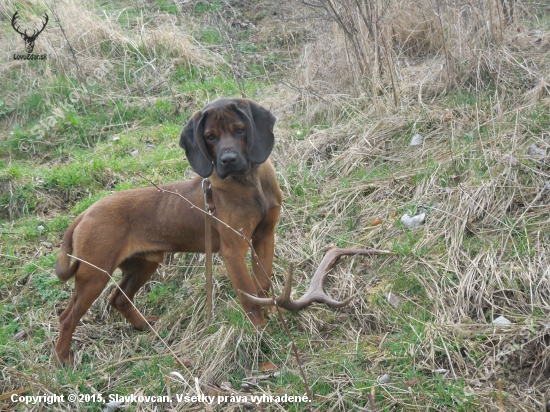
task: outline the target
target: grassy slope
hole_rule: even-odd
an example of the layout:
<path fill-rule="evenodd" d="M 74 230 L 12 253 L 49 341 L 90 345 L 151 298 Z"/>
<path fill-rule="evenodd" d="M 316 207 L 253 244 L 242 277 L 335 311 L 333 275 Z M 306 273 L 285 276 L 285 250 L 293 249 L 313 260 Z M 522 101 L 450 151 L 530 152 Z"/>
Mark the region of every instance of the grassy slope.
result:
<path fill-rule="evenodd" d="M 191 174 L 177 142 L 179 131 L 190 113 L 218 96 L 240 96 L 240 90 L 273 108 L 279 120 L 276 131 L 279 139 L 273 154 L 286 204 L 278 229 L 275 270 L 279 285 L 289 261 L 299 262 L 295 289 L 302 292 L 326 245 L 380 247 L 398 252 L 395 256 L 372 259 L 347 258 L 329 277 L 329 289 L 336 298 L 357 294 L 352 306 L 336 312 L 317 305 L 300 313 L 284 313 L 301 355 L 319 409 L 351 410 L 353 404 L 365 405 L 372 386 L 377 387 L 376 405 L 384 410 L 489 410 L 496 405 L 496 379 L 504 378 L 506 410 L 531 410 L 549 386 L 540 376 L 548 373 L 545 323 L 548 315 L 546 263 L 548 207 L 542 192 L 548 165 L 525 154 L 533 141 L 543 147 L 550 122 L 547 99 L 519 105 L 490 89 L 485 93 L 451 91 L 438 95 L 429 104 L 382 110 L 369 100 L 333 101 L 329 109 L 307 104 L 304 93 L 271 84 L 290 38 L 300 47 L 301 29 L 269 19 L 262 7 L 245 13 L 258 26 L 254 32 L 238 10 L 227 11 L 219 4 L 196 3 L 182 11 L 167 1 L 143 9 L 120 2 L 90 5 L 88 26 L 93 28 L 76 47 L 88 46 L 77 69 L 68 52 L 57 62 L 3 65 L 0 153 L 0 273 L 0 369 L 0 394 L 26 387 L 33 393 L 168 394 L 164 377 L 174 370 L 215 386 L 229 381 L 238 393 L 244 378 L 269 360 L 277 365 L 282 375 L 260 382 L 255 392 L 303 394 L 304 388 L 282 327 L 274 316 L 265 331 L 255 331 L 245 320 L 220 261 L 216 262 L 216 321 L 204 332 L 202 256 L 172 255 L 135 300 L 143 313 L 161 315 L 156 331 L 180 357 L 194 360 L 190 373 L 182 369 L 154 334 L 134 332 L 106 303 L 112 285 L 93 306 L 75 333 L 76 368 L 52 369 L 50 358 L 57 334 L 57 317 L 66 305 L 73 285 L 58 282 L 52 270 L 58 244 L 72 218 L 111 191 L 148 185 L 134 173 L 139 171 L 159 183 L 174 181 Z M 83 99 L 39 140 L 30 131 L 39 119 L 48 118 L 63 98 L 103 60 L 115 65 L 88 98 Z M 406 231 L 398 220 L 407 210 L 423 207 L 428 211 L 427 225 L 420 231 Z M 140 43 L 141 14 L 148 16 L 160 40 Z M 181 38 L 191 33 L 204 47 L 164 41 L 177 26 Z M 66 43 L 58 30 L 51 30 L 50 43 L 36 43 L 53 53 Z M 502 314 L 517 323 L 511 330 L 495 332 L 490 322 Z M 424 146 L 410 150 L 407 143 L 415 132 L 427 137 Z M 78 24 L 63 20 L 72 43 L 78 41 Z M 188 392 L 188 388 L 173 379 L 171 392 Z M 243 24 L 224 26 L 233 12 Z M 377 377 L 388 373 L 391 383 L 379 386 Z M 77 410 L 98 410 L 91 402 L 79 404 Z M 282 33 L 266 42 L 265 30 Z M 9 28 L 9 16 L 3 15 L 0 24 Z M 301 410 L 301 406 L 286 404 L 284 410 Z M 157 58 L 154 71 L 144 62 Z M 233 71 L 218 60 L 233 61 Z M 144 405 L 132 405 L 129 410 L 146 410 Z M 72 15 L 70 4 L 60 17 Z M 105 8 L 110 24 L 105 19 L 99 8 Z M 399 301 L 387 301 L 390 291 Z M 30 86 L 38 78 L 42 87 Z M 383 224 L 370 226 L 377 217 Z"/>

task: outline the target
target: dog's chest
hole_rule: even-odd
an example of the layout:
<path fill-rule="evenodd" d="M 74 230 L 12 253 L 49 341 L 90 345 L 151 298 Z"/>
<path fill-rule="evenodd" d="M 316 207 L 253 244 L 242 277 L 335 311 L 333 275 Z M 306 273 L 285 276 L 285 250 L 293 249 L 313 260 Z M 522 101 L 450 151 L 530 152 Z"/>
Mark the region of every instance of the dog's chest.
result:
<path fill-rule="evenodd" d="M 222 220 L 234 221 L 247 222 L 252 226 L 256 225 L 265 219 L 269 210 L 276 205 L 276 200 L 270 192 L 263 187 L 259 181 L 244 185 L 242 184 L 227 185 L 217 190 L 213 187 L 213 198 L 216 209 L 216 215 Z"/>

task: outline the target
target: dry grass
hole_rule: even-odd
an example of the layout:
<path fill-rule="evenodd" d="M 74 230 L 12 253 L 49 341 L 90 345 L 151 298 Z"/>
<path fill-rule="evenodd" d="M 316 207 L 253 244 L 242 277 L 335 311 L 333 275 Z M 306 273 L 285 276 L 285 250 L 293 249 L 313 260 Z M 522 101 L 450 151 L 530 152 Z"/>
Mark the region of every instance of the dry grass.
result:
<path fill-rule="evenodd" d="M 482 0 L 466 9 L 440 0 L 441 21 L 435 13 L 436 2 L 391 2 L 379 24 L 379 34 L 386 39 L 378 54 L 360 15 L 347 14 L 349 28 L 355 25 L 365 41 L 356 49 L 337 23 L 311 19 L 311 10 L 287 2 L 272 7 L 280 14 L 265 23 L 285 29 L 281 35 L 290 57 L 300 48 L 302 57 L 287 64 L 287 78 L 257 99 L 275 112 L 278 142 L 272 156 L 286 200 L 276 240 L 275 284 L 280 291 L 288 262 L 297 262 L 295 289 L 303 290 L 327 246 L 390 248 L 398 253 L 389 257 L 345 259 L 330 273 L 326 289 L 335 299 L 355 295 L 351 306 L 337 312 L 318 305 L 287 317 L 313 391 L 317 410 L 350 410 L 354 404 L 366 405 L 371 386 L 377 387 L 377 406 L 386 410 L 498 410 L 497 379 L 503 378 L 505 411 L 540 411 L 543 396 L 550 397 L 550 287 L 548 223 L 548 157 L 535 158 L 526 153 L 532 143 L 549 151 L 548 55 L 550 31 L 547 21 L 535 28 L 534 9 L 519 1 L 514 23 L 507 23 L 496 2 Z M 284 377 L 259 381 L 254 393 L 283 394 L 301 390 L 298 368 L 276 317 L 271 317 L 266 330 L 254 331 L 244 319 L 220 260 L 216 261 L 214 324 L 204 329 L 203 257 L 172 256 L 139 295 L 136 303 L 143 313 L 162 315 L 156 329 L 180 357 L 195 362 L 189 372 L 181 369 L 154 335 L 136 333 L 106 305 L 110 288 L 98 299 L 75 333 L 76 368 L 54 372 L 45 356 L 51 353 L 63 300 L 49 311 L 34 307 L 26 313 L 29 333 L 44 331 L 45 337 L 38 344 L 14 344 L 14 356 L 1 362 L 0 393 L 29 386 L 33 393 L 112 392 L 167 394 L 164 376 L 177 369 L 188 379 L 198 377 L 206 393 L 230 393 L 220 385 L 230 380 L 234 393 L 265 361 L 275 362 Z M 159 13 L 131 27 L 117 27 L 117 18 L 99 19 L 93 11 L 78 14 L 73 2 L 58 11 L 85 74 L 99 61 L 137 59 L 143 64 L 141 83 L 152 85 L 162 81 L 173 60 L 159 57 L 151 70 L 137 51 L 143 47 L 152 55 L 166 56 L 160 49 L 174 47 L 167 54 L 208 68 L 217 58 L 194 43 L 170 17 Z M 54 28 L 39 46 L 64 57 L 47 62 L 80 76 L 61 33 Z M 406 230 L 398 219 L 408 210 L 426 209 L 426 224 L 416 231 Z M 1 300 L 18 302 L 30 292 L 23 274 Z M 23 261 L 37 260 L 50 252 L 25 245 L 18 249 Z M 155 300 L 147 299 L 164 284 L 178 286 Z M 417 131 L 425 137 L 423 146 L 411 147 L 408 142 Z M 310 41 L 302 44 L 289 34 L 307 31 Z M 175 379 L 169 384 L 173 393 L 190 391 Z M 492 322 L 501 315 L 512 321 L 511 326 L 497 327 Z M 13 72 L 15 63 L 3 58 L 0 70 Z M 111 54 L 102 54 L 101 42 L 112 42 Z M 21 71 L 21 85 L 36 75 Z M 389 373 L 390 383 L 382 385 L 375 379 Z M 127 99 L 146 99 L 134 90 Z M 172 410 L 188 410 L 191 405 L 177 404 Z M 270 410 L 285 410 L 289 405 L 272 405 Z M 136 405 L 133 410 L 150 410 L 150 405 Z M 232 403 L 223 409 L 239 410 L 240 406 Z M 39 269 L 53 274 L 51 267 Z"/>
<path fill-rule="evenodd" d="M 526 153 L 533 142 L 548 151 L 548 86 L 546 78 L 550 33 L 547 24 L 530 24 L 536 5 L 518 4 L 514 22 L 507 23 L 493 2 L 481 2 L 467 10 L 443 1 L 440 23 L 432 2 L 391 2 L 379 24 L 379 36 L 385 36 L 387 48 L 379 53 L 392 57 L 377 66 L 375 45 L 352 2 L 340 2 L 337 9 L 350 32 L 355 27 L 365 59 L 336 21 L 316 25 L 316 42 L 308 44 L 292 80 L 294 95 L 281 114 L 288 117 L 302 116 L 312 128 L 305 138 L 288 129 L 292 142 L 280 158 L 309 184 L 317 183 L 318 200 L 287 208 L 283 224 L 296 238 L 292 247 L 286 244 L 280 256 L 300 258 L 319 252 L 320 246 L 336 240 L 342 246 L 364 246 L 400 250 L 399 265 L 393 267 L 390 261 L 369 263 L 367 278 L 339 272 L 339 284 L 360 296 L 351 311 L 347 341 L 357 341 L 363 330 L 378 334 L 395 333 L 390 318 L 397 317 L 400 331 L 415 316 L 398 308 L 397 315 L 369 310 L 373 293 L 383 296 L 398 286 L 395 269 L 421 285 L 427 299 L 417 299 L 413 292 L 397 293 L 400 298 L 431 315 L 415 347 L 415 368 L 431 371 L 441 368 L 448 370 L 447 379 L 463 380 L 469 392 L 480 394 L 479 410 L 493 410 L 499 403 L 488 395 L 496 392 L 498 378 L 506 379 L 506 410 L 534 410 L 549 392 L 550 281 L 548 267 L 548 157 L 534 158 Z M 428 211 L 427 223 L 420 232 L 408 234 L 397 221 L 406 210 L 420 207 Z M 496 328 L 491 322 L 502 315 L 514 322 L 510 328 Z M 426 138 L 420 147 L 407 146 L 417 131 Z M 316 220 L 305 234 L 302 229 L 309 219 Z M 376 218 L 384 220 L 379 226 L 369 226 Z M 535 112 L 546 117 L 541 124 Z M 393 104 L 396 90 L 399 104 Z"/>
<path fill-rule="evenodd" d="M 535 2 L 528 5 L 521 2 L 516 5 L 515 21 L 507 22 L 499 2 L 486 0 L 470 4 L 460 4 L 450 1 L 372 1 L 366 2 L 318 0 L 319 19 L 322 23 L 311 27 L 317 32 L 316 42 L 307 45 L 293 81 L 297 89 L 305 92 L 309 117 L 315 110 L 311 100 L 322 106 L 321 111 L 330 114 L 335 111 L 345 111 L 350 98 L 378 96 L 373 101 L 376 108 L 383 111 L 386 104 L 403 109 L 413 104 L 428 104 L 453 90 L 465 90 L 481 92 L 490 88 L 496 88 L 499 94 L 520 93 L 524 103 L 532 103 L 549 96 L 547 73 L 549 68 L 546 56 L 550 48 L 550 41 L 542 23 L 531 24 L 529 19 L 535 10 L 540 10 L 545 6 Z M 364 8 L 364 4 L 372 4 L 373 17 L 378 15 L 378 25 L 366 25 L 365 21 L 369 16 L 369 11 Z M 332 19 L 326 19 L 325 14 L 331 15 Z"/>
<path fill-rule="evenodd" d="M 85 6 L 71 0 L 51 2 L 51 6 L 41 2 L 22 3 L 9 0 L 4 0 L 0 7 L 0 12 L 8 35 L 4 36 L 1 47 L 0 76 L 10 76 L 12 88 L 2 97 L 8 106 L 20 104 L 39 87 L 45 95 L 43 105 L 50 108 L 53 113 L 68 96 L 61 94 L 58 85 L 68 83 L 71 89 L 85 88 L 91 92 L 83 95 L 89 104 L 101 105 L 105 101 L 123 101 L 126 107 L 134 106 L 153 111 L 158 98 L 170 96 L 180 111 L 188 105 L 188 96 L 176 95 L 167 79 L 175 73 L 177 67 L 213 68 L 222 61 L 220 56 L 209 51 L 195 41 L 185 29 L 185 13 L 178 16 L 160 11 L 154 4 L 144 6 L 140 15 L 135 15 L 135 9 L 128 7 L 119 9 L 116 3 L 105 3 L 101 8 L 97 2 L 87 2 Z M 13 60 L 12 55 L 21 53 L 23 43 L 9 25 L 13 12 L 16 8 L 22 17 L 23 28 L 39 24 L 41 14 L 48 13 L 50 17 L 47 30 L 37 38 L 35 53 L 44 53 L 48 56 L 43 65 L 33 66 L 22 60 Z M 23 113 L 12 119 L 10 126 L 16 124 L 23 125 L 36 120 L 31 113 Z M 113 113 L 111 124 L 105 124 L 106 128 L 123 123 L 124 113 Z M 51 140 L 55 138 L 55 143 L 59 144 L 64 137 L 51 132 Z M 99 83 L 97 87 L 87 88 L 88 78 Z M 103 67 L 106 74 L 97 79 L 97 69 Z M 123 83 L 113 82 L 121 74 L 124 79 Z"/>

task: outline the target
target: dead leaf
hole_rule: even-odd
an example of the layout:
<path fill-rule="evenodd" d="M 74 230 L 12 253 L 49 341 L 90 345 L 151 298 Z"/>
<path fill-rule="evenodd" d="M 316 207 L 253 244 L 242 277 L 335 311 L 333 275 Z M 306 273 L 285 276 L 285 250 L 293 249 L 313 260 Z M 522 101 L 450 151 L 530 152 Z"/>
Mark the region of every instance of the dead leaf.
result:
<path fill-rule="evenodd" d="M 216 398 L 221 395 L 222 392 L 216 387 L 208 386 L 207 391 L 206 389 L 207 396 L 214 397 Z"/>
<path fill-rule="evenodd" d="M 24 388 L 15 391 L 0 395 L 0 401 L 7 400 L 5 399 L 10 399 L 12 395 L 17 395 L 25 392 L 29 390 L 29 388 Z"/>
<path fill-rule="evenodd" d="M 405 384 L 408 387 L 414 387 L 420 384 L 420 379 L 415 377 L 416 378 L 412 378 L 406 381 Z"/>
<path fill-rule="evenodd" d="M 348 320 L 348 316 L 345 314 L 340 314 L 336 316 L 335 319 L 338 323 L 343 323 Z"/>
<path fill-rule="evenodd" d="M 398 307 L 400 303 L 401 300 L 394 294 L 390 292 L 389 292 L 387 296 L 388 303 L 392 306 L 394 307 Z"/>
<path fill-rule="evenodd" d="M 504 326 L 511 325 L 512 323 L 510 320 L 503 316 L 500 316 L 494 320 L 493 323 L 494 325 L 499 326 Z"/>
<path fill-rule="evenodd" d="M 113 402 L 106 403 L 103 412 L 114 412 L 118 410 L 121 405 L 123 405 L 123 402 L 119 401 L 111 401 Z"/>
<path fill-rule="evenodd" d="M 277 370 L 277 366 L 271 362 L 267 361 L 269 362 L 265 362 L 259 366 L 259 370 L 263 372 Z"/>
<path fill-rule="evenodd" d="M 388 374 L 384 374 L 377 379 L 379 383 L 384 384 L 391 382 L 389 381 L 391 380 L 389 375 Z"/>
<path fill-rule="evenodd" d="M 225 381 L 227 382 L 222 382 L 219 387 L 225 391 L 231 392 L 233 389 L 233 385 L 229 382 Z"/>
<path fill-rule="evenodd" d="M 528 149 L 527 154 L 533 157 L 545 157 L 546 155 L 546 150 L 543 148 L 539 148 L 534 142 Z"/>
<path fill-rule="evenodd" d="M 16 341 L 22 339 L 27 336 L 27 332 L 25 330 L 21 330 L 14 335 L 13 339 Z"/>
<path fill-rule="evenodd" d="M 382 220 L 378 218 L 376 219 L 375 219 L 371 222 L 371 226 L 376 226 L 382 223 Z"/>

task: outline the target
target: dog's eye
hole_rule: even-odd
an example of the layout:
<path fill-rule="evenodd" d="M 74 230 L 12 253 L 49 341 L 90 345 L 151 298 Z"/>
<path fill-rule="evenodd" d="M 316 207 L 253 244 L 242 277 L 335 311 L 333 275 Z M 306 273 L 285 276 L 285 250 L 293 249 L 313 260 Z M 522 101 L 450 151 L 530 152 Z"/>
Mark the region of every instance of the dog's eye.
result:
<path fill-rule="evenodd" d="M 205 135 L 205 138 L 209 141 L 214 141 L 216 139 L 214 135 L 213 135 L 207 134 L 209 135 Z"/>
<path fill-rule="evenodd" d="M 236 134 L 241 135 L 244 133 L 244 128 L 240 128 L 236 130 Z"/>

